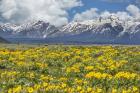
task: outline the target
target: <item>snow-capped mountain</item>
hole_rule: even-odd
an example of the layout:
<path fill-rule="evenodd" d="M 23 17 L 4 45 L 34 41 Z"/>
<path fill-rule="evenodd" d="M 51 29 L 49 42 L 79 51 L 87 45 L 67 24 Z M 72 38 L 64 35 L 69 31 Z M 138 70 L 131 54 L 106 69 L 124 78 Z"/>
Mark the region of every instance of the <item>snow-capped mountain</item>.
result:
<path fill-rule="evenodd" d="M 80 22 L 71 22 L 68 24 L 62 27 L 60 27 L 58 28 L 52 25 L 47 22 L 41 21 L 32 21 L 21 25 L 3 24 L 0 25 L 0 36 L 4 37 L 5 38 L 16 39 L 19 43 L 21 38 L 25 38 L 22 40 L 24 43 L 25 39 L 27 41 L 30 39 L 35 40 L 40 39 L 42 40 L 37 42 L 41 42 L 48 43 L 46 42 L 53 43 L 85 43 L 89 44 L 98 43 L 107 44 L 105 43 L 118 44 L 140 44 L 140 22 L 136 22 L 131 20 L 126 21 L 117 19 L 102 19 L 102 21 L 99 17 L 99 19 L 93 20 L 84 21 Z"/>
<path fill-rule="evenodd" d="M 140 43 L 140 22 L 136 22 L 128 21 L 128 22 L 121 20 L 113 20 L 107 19 L 109 20 L 104 19 L 106 20 L 92 20 L 80 22 L 72 22 L 65 26 L 61 28 L 60 32 L 55 33 L 57 37 L 60 37 L 56 40 L 63 41 L 65 37 L 65 41 L 77 42 L 100 43 L 113 43 L 130 44 L 135 44 Z"/>
<path fill-rule="evenodd" d="M 12 24 L 6 23 L 8 24 L 0 24 L 0 36 L 5 38 L 9 37 L 13 37 L 14 32 L 20 27 Z"/>
<path fill-rule="evenodd" d="M 6 24 L 4 24 L 0 25 L 0 35 L 5 38 L 46 38 L 50 36 L 54 33 L 58 31 L 59 31 L 56 27 L 47 22 L 41 21 L 33 21 L 20 25 L 16 26 L 18 25 Z"/>
<path fill-rule="evenodd" d="M 19 37 L 24 36 L 26 37 L 24 38 L 47 38 L 51 36 L 52 34 L 57 32 L 58 30 L 59 32 L 58 28 L 57 28 L 49 23 L 47 23 L 43 21 L 37 21 L 33 22 L 30 22 L 21 26 L 21 28 L 16 31 L 18 36 L 21 36 Z"/>
<path fill-rule="evenodd" d="M 123 25 L 121 23 L 109 22 L 108 21 L 104 22 L 100 22 L 93 20 L 89 20 L 91 21 L 77 22 L 73 22 L 63 27 L 62 28 L 60 33 L 64 34 L 67 35 L 65 34 L 72 35 L 77 35 L 82 33 L 89 32 L 92 34 L 99 35 L 103 35 L 107 37 L 108 37 L 108 35 L 115 37 L 114 36 L 114 35 L 118 35 L 119 33 L 119 32 L 123 31 Z"/>

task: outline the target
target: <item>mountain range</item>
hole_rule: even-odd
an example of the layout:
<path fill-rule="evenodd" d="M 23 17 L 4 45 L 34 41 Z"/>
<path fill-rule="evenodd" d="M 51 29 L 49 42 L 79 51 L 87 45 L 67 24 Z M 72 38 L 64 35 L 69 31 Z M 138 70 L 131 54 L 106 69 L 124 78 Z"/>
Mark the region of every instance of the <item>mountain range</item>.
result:
<path fill-rule="evenodd" d="M 140 21 L 136 21 L 128 20 L 127 21 L 115 19 L 99 19 L 101 18 L 97 19 L 79 22 L 71 22 L 66 25 L 61 27 L 57 27 L 53 25 L 52 26 L 49 22 L 41 21 L 32 21 L 25 23 L 21 25 L 18 25 L 7 23 L 6 24 L 2 23 L 0 25 L 0 37 L 4 38 L 4 39 L 8 40 L 13 43 L 54 43 L 73 44 L 140 44 Z"/>

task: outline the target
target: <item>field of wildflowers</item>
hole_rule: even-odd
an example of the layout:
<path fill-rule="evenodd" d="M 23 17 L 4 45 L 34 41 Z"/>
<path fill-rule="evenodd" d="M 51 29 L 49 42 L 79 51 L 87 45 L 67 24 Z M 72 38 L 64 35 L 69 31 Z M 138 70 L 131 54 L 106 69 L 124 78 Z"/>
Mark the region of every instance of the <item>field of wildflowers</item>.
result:
<path fill-rule="evenodd" d="M 15 49 L 5 48 L 0 47 L 0 93 L 140 93 L 140 47 L 136 46 L 132 47 L 122 46 L 42 46 L 40 47 L 36 47 L 24 49 L 19 48 Z"/>

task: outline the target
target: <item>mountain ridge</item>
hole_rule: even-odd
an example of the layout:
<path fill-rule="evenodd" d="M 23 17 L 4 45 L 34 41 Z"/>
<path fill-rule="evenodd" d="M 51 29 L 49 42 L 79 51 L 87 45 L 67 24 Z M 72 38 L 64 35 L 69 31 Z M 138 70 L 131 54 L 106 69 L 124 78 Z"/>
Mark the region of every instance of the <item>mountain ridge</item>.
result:
<path fill-rule="evenodd" d="M 93 43 L 97 42 L 102 43 L 110 43 L 114 44 L 118 43 L 125 44 L 140 44 L 140 22 L 134 22 L 130 20 L 129 21 L 125 21 L 116 19 L 112 20 L 112 19 L 98 19 L 94 20 L 91 20 L 79 22 L 71 22 L 68 24 L 62 27 L 56 27 L 48 22 L 42 21 L 41 20 L 37 21 L 32 21 L 21 25 L 5 24 L 0 25 L 0 36 L 6 39 L 9 38 L 13 38 L 18 40 L 18 38 L 34 39 L 37 40 L 37 39 L 44 40 L 43 42 L 50 42 L 61 43 L 78 42 L 88 42 Z"/>

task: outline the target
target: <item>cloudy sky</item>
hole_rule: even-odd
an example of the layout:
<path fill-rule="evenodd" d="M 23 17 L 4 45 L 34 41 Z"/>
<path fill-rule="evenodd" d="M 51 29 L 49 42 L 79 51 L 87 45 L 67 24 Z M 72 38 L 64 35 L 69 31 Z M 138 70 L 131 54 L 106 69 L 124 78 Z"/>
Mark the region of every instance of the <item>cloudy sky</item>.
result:
<path fill-rule="evenodd" d="M 3 22 L 16 23 L 23 23 L 27 21 L 34 20 L 44 20 L 49 22 L 57 26 L 61 26 L 66 24 L 72 21 L 81 21 L 94 19 L 100 16 L 105 17 L 107 17 L 111 15 L 115 15 L 119 17 L 120 19 L 124 20 L 138 18 L 140 17 L 140 0 L 0 0 L 0 22 L 5 23 Z"/>

